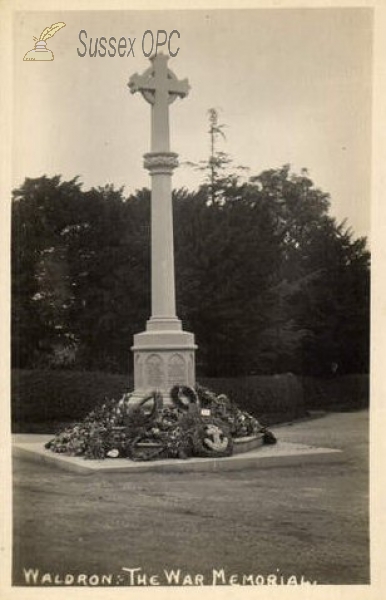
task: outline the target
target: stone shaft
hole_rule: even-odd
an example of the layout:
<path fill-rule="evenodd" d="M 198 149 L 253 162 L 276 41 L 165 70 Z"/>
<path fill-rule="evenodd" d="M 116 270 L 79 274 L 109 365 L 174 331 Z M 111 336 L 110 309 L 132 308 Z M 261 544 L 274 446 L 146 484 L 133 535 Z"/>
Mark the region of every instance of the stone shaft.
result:
<path fill-rule="evenodd" d="M 151 205 L 151 250 L 152 314 L 151 319 L 153 329 L 155 325 L 153 321 L 159 321 L 161 329 L 168 324 L 174 329 L 179 327 L 172 321 L 177 321 L 175 297 L 174 252 L 173 229 L 173 216 L 171 179 L 173 168 L 178 165 L 177 155 L 173 153 L 159 152 L 145 155 L 144 167 L 149 170 L 152 180 Z"/>

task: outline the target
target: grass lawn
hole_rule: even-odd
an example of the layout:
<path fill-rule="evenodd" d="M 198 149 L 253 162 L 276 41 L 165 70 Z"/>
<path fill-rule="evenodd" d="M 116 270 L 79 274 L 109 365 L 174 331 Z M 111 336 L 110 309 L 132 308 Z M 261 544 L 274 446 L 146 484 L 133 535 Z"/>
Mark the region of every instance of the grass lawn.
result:
<path fill-rule="evenodd" d="M 368 411 L 330 414 L 322 418 L 274 430 L 279 439 L 342 449 L 341 462 L 315 464 L 259 468 L 236 472 L 120 474 L 101 474 L 85 476 L 64 472 L 53 467 L 14 460 L 14 585 L 25 585 L 23 568 L 39 569 L 40 575 L 46 572 L 59 575 L 59 581 L 67 574 L 112 574 L 114 585 L 128 583 L 128 572 L 121 569 L 141 567 L 146 575 L 159 574 L 159 582 L 164 583 L 164 570 L 180 568 L 183 573 L 204 575 L 204 583 L 212 584 L 212 569 L 224 569 L 227 576 L 278 574 L 287 577 L 294 575 L 323 584 L 369 584 L 368 461 Z"/>

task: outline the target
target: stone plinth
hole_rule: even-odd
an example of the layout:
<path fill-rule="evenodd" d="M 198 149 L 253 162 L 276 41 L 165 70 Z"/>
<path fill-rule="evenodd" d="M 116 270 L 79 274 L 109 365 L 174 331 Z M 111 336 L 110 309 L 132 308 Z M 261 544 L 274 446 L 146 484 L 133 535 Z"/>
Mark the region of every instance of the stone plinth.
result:
<path fill-rule="evenodd" d="M 193 333 L 182 331 L 159 330 L 153 331 L 148 330 L 134 336 L 134 345 L 132 349 L 134 353 L 134 371 L 135 391 L 131 401 L 136 402 L 152 390 L 160 390 L 167 405 L 171 402 L 169 394 L 171 388 L 175 385 L 186 385 L 193 387 L 195 383 L 195 360 L 194 353 L 196 348 Z"/>

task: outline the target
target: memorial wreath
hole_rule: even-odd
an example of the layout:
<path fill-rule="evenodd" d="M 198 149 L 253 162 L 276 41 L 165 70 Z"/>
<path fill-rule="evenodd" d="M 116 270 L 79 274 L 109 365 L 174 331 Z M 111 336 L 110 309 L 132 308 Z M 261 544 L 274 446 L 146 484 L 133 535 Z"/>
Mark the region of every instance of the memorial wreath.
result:
<path fill-rule="evenodd" d="M 223 457 L 232 455 L 235 439 L 262 434 L 264 443 L 275 443 L 276 440 L 272 433 L 262 426 L 256 418 L 241 409 L 224 394 L 218 395 L 204 387 L 197 385 L 195 389 L 186 386 L 176 385 L 169 392 L 173 404 L 164 406 L 162 395 L 157 390 L 146 396 L 138 403 L 130 403 L 131 394 L 125 394 L 119 401 L 107 400 L 88 414 L 84 420 L 66 428 L 59 432 L 46 444 L 46 448 L 54 452 L 75 456 L 82 456 L 89 459 L 126 458 L 137 461 L 142 461 L 166 458 L 213 457 Z"/>

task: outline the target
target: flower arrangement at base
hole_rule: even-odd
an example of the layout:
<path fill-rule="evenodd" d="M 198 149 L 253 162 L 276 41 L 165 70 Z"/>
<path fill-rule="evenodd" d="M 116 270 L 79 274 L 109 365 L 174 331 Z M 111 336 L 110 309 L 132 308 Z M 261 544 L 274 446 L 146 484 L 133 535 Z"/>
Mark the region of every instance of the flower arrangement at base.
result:
<path fill-rule="evenodd" d="M 264 443 L 276 443 L 276 439 L 272 433 L 260 425 L 257 419 L 239 408 L 225 394 L 217 395 L 205 388 L 197 385 L 195 389 L 186 386 L 178 385 L 172 388 L 170 394 L 172 405 L 164 406 L 162 395 L 156 390 L 135 404 L 130 404 L 131 394 L 125 394 L 119 401 L 107 400 L 88 414 L 83 421 L 61 431 L 44 446 L 51 451 L 72 456 L 82 456 L 87 459 L 126 458 L 136 461 L 145 461 L 170 458 L 186 459 L 190 457 L 223 457 L 232 455 L 234 439 L 262 434 Z"/>

